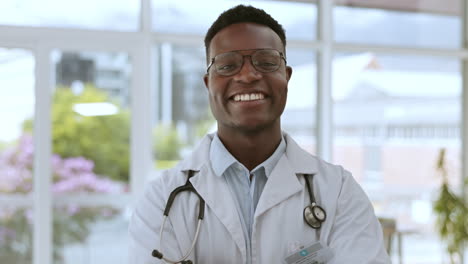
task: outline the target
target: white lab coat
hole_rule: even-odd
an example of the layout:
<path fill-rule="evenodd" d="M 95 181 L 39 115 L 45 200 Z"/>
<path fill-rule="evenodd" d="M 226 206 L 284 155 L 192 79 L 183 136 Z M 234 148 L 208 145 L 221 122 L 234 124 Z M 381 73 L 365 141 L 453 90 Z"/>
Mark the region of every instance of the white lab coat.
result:
<path fill-rule="evenodd" d="M 324 162 L 301 149 L 291 137 L 285 134 L 286 150 L 269 177 L 255 211 L 252 234 L 252 264 L 268 264 L 283 263 L 292 246 L 307 245 L 319 241 L 331 248 L 335 256 L 329 263 L 336 264 L 350 263 L 355 264 L 376 264 L 391 263 L 384 247 L 382 231 L 371 204 L 366 195 L 350 174 L 341 167 Z M 130 242 L 130 264 L 163 263 L 150 255 L 153 249 L 161 250 L 164 255 L 172 259 L 179 259 L 190 247 L 196 230 L 199 200 L 195 194 L 184 192 L 176 198 L 165 226 L 162 247 L 159 243 L 159 231 L 166 202 L 171 191 L 185 183 L 188 169 L 196 171 L 190 181 L 206 203 L 205 215 L 197 244 L 189 258 L 197 264 L 233 264 L 246 263 L 246 246 L 236 204 L 224 179 L 215 175 L 210 164 L 209 151 L 213 135 L 207 135 L 189 158 L 185 159 L 175 167 L 162 173 L 159 177 L 149 183 L 144 194 L 136 205 L 129 228 Z M 313 178 L 313 189 L 317 202 L 327 212 L 327 218 L 318 231 L 308 226 L 303 219 L 303 210 L 310 202 L 303 176 L 297 174 L 316 174 Z"/>

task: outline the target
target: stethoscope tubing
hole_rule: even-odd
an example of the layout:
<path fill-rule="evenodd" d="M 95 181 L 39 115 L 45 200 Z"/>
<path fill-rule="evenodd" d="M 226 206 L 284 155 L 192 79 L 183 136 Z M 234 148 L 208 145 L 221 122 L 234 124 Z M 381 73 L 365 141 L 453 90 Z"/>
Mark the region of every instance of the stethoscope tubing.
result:
<path fill-rule="evenodd" d="M 316 203 L 315 196 L 313 192 L 313 186 L 311 188 L 311 184 L 306 174 L 303 175 L 305 180 L 307 189 L 308 191 L 309 197 L 311 204 L 315 205 Z M 311 183 L 313 184 L 313 182 Z"/>
<path fill-rule="evenodd" d="M 167 263 L 173 263 L 171 264 L 182 263 L 193 263 L 186 260 L 192 252 L 197 242 L 201 226 L 201 223 L 204 217 L 205 203 L 204 199 L 200 195 L 189 181 L 195 171 L 188 171 L 189 175 L 185 184 L 176 188 L 176 189 L 172 191 L 168 199 L 163 215 L 163 219 L 162 224 L 160 230 L 160 244 L 161 250 L 154 250 L 152 255 L 162 260 Z M 189 251 L 179 260 L 172 260 L 166 257 L 162 253 L 162 244 L 164 229 L 165 224 L 169 215 L 169 212 L 176 197 L 179 193 L 185 191 L 192 192 L 198 196 L 199 200 L 199 210 L 197 227 L 196 232 Z"/>
<path fill-rule="evenodd" d="M 202 219 L 199 219 L 198 222 L 196 232 L 189 251 L 180 259 L 178 260 L 172 260 L 166 257 L 162 256 L 162 259 L 164 262 L 174 264 L 179 263 L 187 259 L 192 252 L 195 246 L 198 239 L 200 229 L 202 221 Z M 163 234 L 164 232 L 163 231 L 167 217 L 168 216 L 164 215 L 163 220 L 160 231 L 160 240 L 161 252 L 162 250 L 162 246 Z"/>

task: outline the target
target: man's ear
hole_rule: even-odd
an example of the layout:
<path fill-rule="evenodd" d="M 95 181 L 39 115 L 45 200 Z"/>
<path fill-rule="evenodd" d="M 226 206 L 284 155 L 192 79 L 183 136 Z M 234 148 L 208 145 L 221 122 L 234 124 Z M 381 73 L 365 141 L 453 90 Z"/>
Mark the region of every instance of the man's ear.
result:
<path fill-rule="evenodd" d="M 288 66 L 286 66 L 286 75 L 287 81 L 289 81 L 292 75 L 293 69 L 292 71 L 292 67 Z"/>
<path fill-rule="evenodd" d="M 209 75 L 207 74 L 206 73 L 203 77 L 203 78 L 205 85 L 206 88 L 209 89 L 208 85 L 208 81 Z"/>

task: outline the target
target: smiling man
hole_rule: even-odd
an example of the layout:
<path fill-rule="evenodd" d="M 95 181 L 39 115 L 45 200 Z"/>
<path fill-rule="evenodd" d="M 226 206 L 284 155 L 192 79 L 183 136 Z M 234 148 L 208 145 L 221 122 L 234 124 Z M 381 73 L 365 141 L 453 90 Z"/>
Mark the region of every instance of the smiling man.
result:
<path fill-rule="evenodd" d="M 211 109 L 218 123 L 218 132 L 206 136 L 190 157 L 182 161 L 174 168 L 166 171 L 148 185 L 134 212 L 129 229 L 130 239 L 130 263 L 236 263 L 260 264 L 283 263 L 353 263 L 368 264 L 391 263 L 383 247 L 382 231 L 369 200 L 350 174 L 340 167 L 325 162 L 302 150 L 286 132 L 282 131 L 280 119 L 286 104 L 289 80 L 292 74 L 292 68 L 287 66 L 285 33 L 281 25 L 264 11 L 253 7 L 240 5 L 222 13 L 208 31 L 205 38 L 207 70 L 204 80 L 208 93 Z"/>
<path fill-rule="evenodd" d="M 292 68 L 286 65 L 285 48 L 279 36 L 269 27 L 254 23 L 236 23 L 225 27 L 213 35 L 218 27 L 212 27 L 208 32 L 206 40 L 207 56 L 210 61 L 204 80 L 209 93 L 210 104 L 213 114 L 218 122 L 218 128 L 217 135 L 229 152 L 250 171 L 271 156 L 281 141 L 281 134 L 280 117 L 285 107 L 287 95 L 287 85 L 292 73 Z"/>

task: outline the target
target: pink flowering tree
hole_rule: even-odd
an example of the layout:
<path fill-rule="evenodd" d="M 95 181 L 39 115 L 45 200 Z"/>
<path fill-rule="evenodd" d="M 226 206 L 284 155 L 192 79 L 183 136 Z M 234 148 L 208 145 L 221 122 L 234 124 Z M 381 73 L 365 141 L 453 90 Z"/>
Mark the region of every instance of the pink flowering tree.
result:
<path fill-rule="evenodd" d="M 52 189 L 54 196 L 75 193 L 98 193 L 105 194 L 121 192 L 125 188 L 123 184 L 111 180 L 105 177 L 97 175 L 93 172 L 94 166 L 93 161 L 81 157 L 63 158 L 58 155 L 53 155 L 51 162 L 53 177 Z M 111 218 L 118 212 L 114 209 L 109 207 L 84 207 L 76 205 L 54 206 L 53 234 L 54 250 L 54 263 L 57 264 L 65 262 L 62 255 L 63 247 L 68 244 L 85 242 L 90 233 L 91 225 L 97 221 Z M 0 263 L 31 263 L 32 255 L 32 232 L 31 228 L 34 213 L 30 208 L 2 207 L 0 211 Z M 26 194 L 32 191 L 33 185 L 33 155 L 34 151 L 32 137 L 27 134 L 21 136 L 16 145 L 0 152 L 0 195 L 19 194 Z"/>

